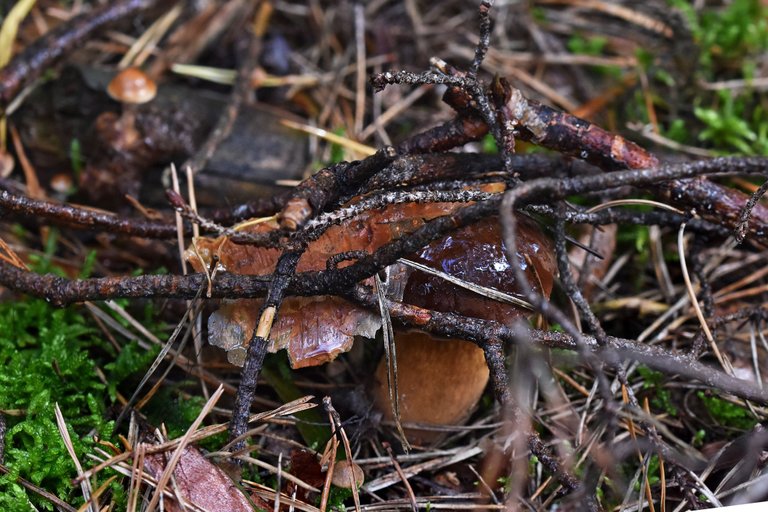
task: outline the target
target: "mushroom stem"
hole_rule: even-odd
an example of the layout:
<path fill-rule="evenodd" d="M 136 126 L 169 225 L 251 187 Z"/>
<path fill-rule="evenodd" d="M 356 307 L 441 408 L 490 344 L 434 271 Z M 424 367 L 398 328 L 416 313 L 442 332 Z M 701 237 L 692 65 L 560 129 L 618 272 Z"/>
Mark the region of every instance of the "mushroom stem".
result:
<path fill-rule="evenodd" d="M 424 428 L 412 425 L 404 428 L 407 438 L 415 444 L 435 443 L 443 436 L 435 427 L 460 424 L 468 419 L 482 395 L 488 381 L 489 373 L 483 350 L 468 341 L 435 338 L 428 334 L 416 331 L 396 333 L 398 397 L 400 406 L 401 420 L 404 424 L 423 424 Z M 377 386 L 375 390 L 375 401 L 387 419 L 393 420 L 387 387 L 386 366 L 382 360 L 376 371 Z"/>
<path fill-rule="evenodd" d="M 133 148 L 141 136 L 135 126 L 135 117 L 136 119 L 135 105 L 127 104 L 123 106 L 123 110 L 121 116 L 117 122 L 117 131 L 120 135 L 115 142 L 116 149 L 123 150 Z"/>

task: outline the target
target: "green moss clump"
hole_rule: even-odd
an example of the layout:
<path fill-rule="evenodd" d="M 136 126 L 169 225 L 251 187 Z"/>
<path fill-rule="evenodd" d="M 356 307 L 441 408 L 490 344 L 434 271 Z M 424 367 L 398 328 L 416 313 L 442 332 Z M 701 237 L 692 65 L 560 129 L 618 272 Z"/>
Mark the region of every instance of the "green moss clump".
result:
<path fill-rule="evenodd" d="M 671 416 L 676 417 L 678 413 L 671 395 L 669 391 L 663 386 L 666 378 L 662 373 L 652 370 L 644 366 L 638 366 L 637 370 L 639 375 L 642 377 L 643 387 L 650 395 L 650 403 L 655 409 L 663 411 Z"/>
<path fill-rule="evenodd" d="M 67 452 L 55 422 L 54 407 L 58 404 L 66 421 L 76 454 L 82 462 L 94 443 L 94 435 L 108 440 L 112 436 L 113 422 L 105 420 L 105 407 L 114 400 L 117 385 L 123 378 L 147 366 L 151 353 L 139 354 L 138 346 L 130 345 L 109 365 L 104 367 L 109 387 L 99 379 L 94 354 L 100 354 L 109 359 L 114 357 L 113 350 L 86 321 L 76 308 L 57 309 L 38 298 L 0 304 L 0 390 L 0 410 L 6 415 L 5 464 L 10 470 L 9 474 L 0 476 L 0 510 L 53 510 L 53 504 L 25 490 L 16 482 L 19 476 L 54 493 L 69 503 L 83 502 L 79 489 L 72 486 L 72 479 L 76 476 L 74 464 Z"/>
<path fill-rule="evenodd" d="M 701 391 L 697 394 L 712 417 L 716 421 L 722 426 L 743 431 L 751 430 L 757 423 L 756 419 L 749 410 L 741 406 Z"/>

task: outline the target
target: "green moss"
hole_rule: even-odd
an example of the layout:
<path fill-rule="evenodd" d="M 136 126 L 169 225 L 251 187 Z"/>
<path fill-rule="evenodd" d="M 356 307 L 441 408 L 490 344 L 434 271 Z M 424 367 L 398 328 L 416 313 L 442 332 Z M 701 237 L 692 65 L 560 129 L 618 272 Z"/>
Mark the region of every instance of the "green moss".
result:
<path fill-rule="evenodd" d="M 97 342 L 94 332 L 74 309 L 55 310 L 43 301 L 30 300 L 25 302 L 0 304 L 0 363 L 4 370 L 0 375 L 0 409 L 12 412 L 7 419 L 9 428 L 6 437 L 6 463 L 12 473 L 0 481 L 0 495 L 9 492 L 17 496 L 16 487 L 9 484 L 19 475 L 69 501 L 72 488 L 70 481 L 75 475 L 73 463 L 65 449 L 54 418 L 54 405 L 58 403 L 67 422 L 77 455 L 82 458 L 92 441 L 84 436 L 93 431 L 104 437 L 110 437 L 112 425 L 104 421 L 104 396 L 106 388 L 97 377 L 94 364 L 88 356 L 88 349 Z M 30 495 L 30 500 L 40 508 L 51 509 L 51 504 Z"/>
<path fill-rule="evenodd" d="M 660 483 L 660 463 L 658 455 L 651 455 L 648 461 L 646 470 L 647 480 L 649 485 L 652 486 L 656 485 Z M 634 491 L 639 493 L 644 483 L 642 475 L 641 478 L 634 482 Z M 626 469 L 627 476 L 633 475 L 636 471 L 636 467 L 627 464 Z"/>
<path fill-rule="evenodd" d="M 664 386 L 664 381 L 666 377 L 661 373 L 650 369 L 644 366 L 638 366 L 637 371 L 642 378 L 643 388 L 650 397 L 650 403 L 654 409 L 663 411 L 672 416 L 677 416 L 678 411 L 673 402 L 670 392 Z"/>
<path fill-rule="evenodd" d="M 497 479 L 497 483 L 499 486 L 500 491 L 504 496 L 508 495 L 512 488 L 512 479 L 508 476 L 502 476 Z M 533 467 L 532 463 L 529 462 L 529 466 L 535 471 Z"/>
<path fill-rule="evenodd" d="M 607 37 L 599 36 L 585 36 L 577 34 L 570 37 L 567 43 L 567 47 L 572 53 L 577 54 L 595 56 L 604 55 L 608 41 Z M 611 76 L 618 78 L 622 75 L 622 71 L 620 67 L 616 66 L 596 65 L 593 67 L 596 72 L 600 74 Z"/>
<path fill-rule="evenodd" d="M 61 408 L 77 456 L 83 462 L 94 444 L 94 436 L 109 440 L 113 434 L 113 422 L 105 420 L 105 408 L 114 401 L 117 385 L 128 376 L 146 367 L 153 354 L 143 354 L 135 344 L 129 345 L 103 369 L 109 385 L 103 384 L 97 373 L 98 357 L 111 358 L 110 353 L 114 350 L 85 319 L 77 308 L 56 309 L 40 299 L 28 299 L 23 301 L 0 303 L 0 367 L 0 410 L 5 411 L 8 428 L 5 441 L 5 463 L 11 473 L 0 477 L 0 510 L 31 510 L 33 506 L 41 510 L 52 510 L 52 504 L 32 493 L 28 493 L 16 483 L 18 477 L 24 478 L 73 504 L 82 502 L 79 488 L 72 486 L 71 481 L 76 475 L 74 464 L 66 450 L 57 427 L 54 414 L 55 403 Z M 46 265 L 43 257 L 39 263 Z"/>
<path fill-rule="evenodd" d="M 684 2 L 676 0 L 672 4 L 683 9 L 687 16 L 694 36 L 702 49 L 701 64 L 704 71 L 710 73 L 717 72 L 732 67 L 733 63 L 754 57 L 768 48 L 768 10 L 760 0 L 735 0 L 722 10 L 703 10 L 698 18 Z"/>
<path fill-rule="evenodd" d="M 696 11 L 688 0 L 670 0 L 669 4 L 682 12 L 686 19 L 694 41 L 700 49 L 697 70 L 697 78 L 706 82 L 740 79 L 750 82 L 768 47 L 768 7 L 759 0 L 736 0 L 719 9 L 707 8 Z M 691 101 L 694 105 L 694 117 L 671 119 L 661 124 L 663 135 L 678 142 L 686 144 L 701 144 L 720 154 L 740 153 L 747 155 L 759 155 L 768 154 L 768 118 L 763 100 L 748 87 L 738 90 L 723 89 L 719 91 L 695 90 Z M 651 67 L 652 59 L 640 59 L 652 79 L 661 83 L 659 75 L 660 69 Z M 653 102 L 664 109 L 663 100 Z M 642 110 L 639 100 L 637 109 Z"/>
<path fill-rule="evenodd" d="M 743 431 L 750 430 L 756 425 L 757 421 L 750 411 L 744 407 L 700 391 L 697 395 L 713 419 L 723 426 L 736 429 Z"/>
<path fill-rule="evenodd" d="M 499 154 L 498 147 L 495 140 L 491 134 L 486 134 L 481 141 L 481 152 L 485 154 Z"/>

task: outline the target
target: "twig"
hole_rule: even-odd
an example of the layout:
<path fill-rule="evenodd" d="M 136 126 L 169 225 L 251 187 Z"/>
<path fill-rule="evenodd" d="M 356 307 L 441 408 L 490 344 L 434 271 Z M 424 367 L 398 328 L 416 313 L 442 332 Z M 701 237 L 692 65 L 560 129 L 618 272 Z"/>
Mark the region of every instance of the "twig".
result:
<path fill-rule="evenodd" d="M 475 55 L 471 64 L 468 72 L 470 76 L 475 77 L 484 59 L 490 45 L 491 23 L 489 12 L 493 4 L 493 0 L 481 0 L 479 7 L 480 29 L 480 39 L 475 50 Z"/>
<path fill-rule="evenodd" d="M 205 277 L 196 273 L 186 276 L 147 276 L 112 278 L 98 278 L 73 281 L 62 278 L 25 273 L 3 262 L 0 266 L 0 283 L 22 292 L 45 298 L 59 305 L 77 301 L 124 297 L 158 297 L 193 298 Z M 462 208 L 450 215 L 431 220 L 411 234 L 392 241 L 382 246 L 373 253 L 344 268 L 325 271 L 300 273 L 292 280 L 287 292 L 302 295 L 312 295 L 347 292 L 351 286 L 454 229 L 464 226 L 482 217 L 494 214 L 498 211 L 499 199 L 492 199 Z M 663 166 L 652 170 L 637 170 L 569 179 L 540 179 L 527 182 L 514 189 L 515 205 L 521 206 L 545 198 L 552 201 L 563 199 L 570 195 L 629 185 L 643 186 L 665 180 L 672 180 L 728 170 L 742 174 L 763 172 L 768 160 L 756 157 L 746 158 L 721 158 L 697 162 Z M 212 285 L 212 297 L 242 298 L 262 296 L 271 276 L 245 276 L 221 274 Z"/>
<path fill-rule="evenodd" d="M 281 226 L 289 230 L 295 230 L 302 226 L 312 217 L 323 211 L 329 204 L 345 194 L 353 194 L 357 191 L 357 187 L 393 160 L 396 155 L 393 147 L 386 147 L 379 150 L 373 155 L 363 160 L 349 163 L 343 162 L 329 167 L 317 172 L 292 190 L 279 216 Z"/>
<path fill-rule="evenodd" d="M 405 487 L 410 502 L 412 512 L 417 512 L 419 508 L 415 495 L 406 475 L 404 473 L 394 454 L 389 443 L 383 442 L 382 444 L 390 458 L 392 464 L 401 481 Z"/>
<path fill-rule="evenodd" d="M 736 229 L 736 243 L 738 244 L 742 243 L 746 236 L 751 215 L 758 202 L 765 194 L 768 190 L 768 181 L 765 181 L 750 197 L 748 201 L 745 205 L 740 215 Z"/>
<path fill-rule="evenodd" d="M 230 440 L 239 438 L 247 431 L 248 413 L 254 396 L 259 376 L 267 350 L 269 334 L 276 314 L 283 300 L 286 290 L 295 274 L 296 266 L 305 246 L 286 249 L 280 257 L 269 285 L 267 296 L 261 308 L 259 322 L 250 339 L 245 361 L 241 373 L 241 380 L 237 392 L 230 427 Z M 244 441 L 235 444 L 233 449 L 238 452 L 242 447 Z"/>
<path fill-rule="evenodd" d="M 176 227 L 170 220 L 166 223 L 127 218 L 108 212 L 32 198 L 14 193 L 8 190 L 0 190 L 0 211 L 8 212 L 20 216 L 45 219 L 52 223 L 82 229 L 99 230 L 149 238 L 173 239 L 176 235 Z M 191 233 L 191 229 L 187 228 L 186 233 Z"/>

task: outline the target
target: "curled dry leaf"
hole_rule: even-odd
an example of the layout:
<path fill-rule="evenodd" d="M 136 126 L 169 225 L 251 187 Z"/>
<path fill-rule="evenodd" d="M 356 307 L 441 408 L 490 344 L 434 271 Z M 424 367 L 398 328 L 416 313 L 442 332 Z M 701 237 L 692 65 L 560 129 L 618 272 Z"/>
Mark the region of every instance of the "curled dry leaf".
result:
<path fill-rule="evenodd" d="M 380 326 L 380 319 L 378 315 L 339 298 L 327 296 L 309 298 L 290 297 L 284 301 L 270 335 L 270 352 L 287 349 L 292 367 L 298 368 L 317 365 L 330 361 L 350 348 L 356 336 L 373 337 Z M 349 251 L 364 251 L 370 253 L 393 239 L 412 232 L 431 219 L 448 214 L 465 205 L 458 203 L 395 204 L 378 210 L 367 211 L 338 225 L 332 226 L 317 240 L 310 244 L 298 263 L 297 272 L 324 270 L 330 256 Z M 218 254 L 220 270 L 238 274 L 267 275 L 274 271 L 281 250 L 235 244 L 224 237 L 214 239 L 198 237 L 184 255 L 198 273 L 208 268 L 214 254 Z M 243 365 L 247 345 L 253 331 L 261 301 L 256 299 L 224 302 L 221 308 L 209 318 L 209 339 L 211 343 L 228 351 L 228 359 L 234 364 Z M 246 232 L 261 233 L 279 228 L 275 222 L 263 222 L 246 228 Z"/>
<path fill-rule="evenodd" d="M 198 449 L 187 445 L 173 472 L 175 484 L 173 488 L 177 497 L 184 501 L 184 505 L 173 499 L 164 499 L 164 509 L 168 512 L 179 512 L 192 509 L 197 510 L 203 510 L 237 512 L 252 512 L 253 508 L 246 497 L 223 470 L 202 455 Z M 162 453 L 147 455 L 144 460 L 144 470 L 155 479 L 159 478 L 166 466 L 166 455 Z"/>
<path fill-rule="evenodd" d="M 373 337 L 380 326 L 380 320 L 377 316 L 342 299 L 331 296 L 296 297 L 285 300 L 281 307 L 279 316 L 273 327 L 270 338 L 270 352 L 287 349 L 293 368 L 299 368 L 319 365 L 334 359 L 351 348 L 355 336 Z M 226 350 L 229 362 L 239 366 L 244 364 L 248 341 L 255 327 L 261 300 L 247 300 L 225 301 L 220 308 L 209 317 L 209 339 L 212 344 Z"/>

